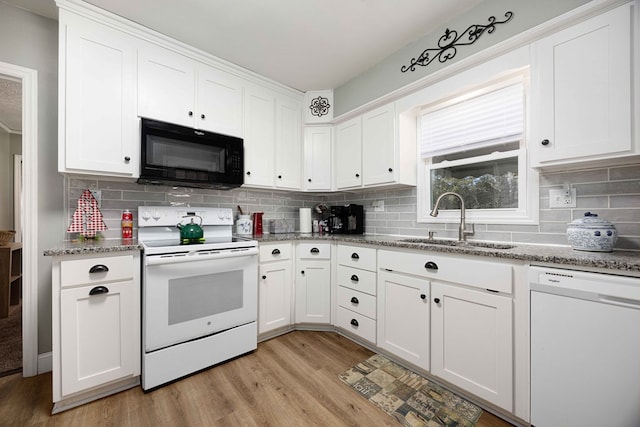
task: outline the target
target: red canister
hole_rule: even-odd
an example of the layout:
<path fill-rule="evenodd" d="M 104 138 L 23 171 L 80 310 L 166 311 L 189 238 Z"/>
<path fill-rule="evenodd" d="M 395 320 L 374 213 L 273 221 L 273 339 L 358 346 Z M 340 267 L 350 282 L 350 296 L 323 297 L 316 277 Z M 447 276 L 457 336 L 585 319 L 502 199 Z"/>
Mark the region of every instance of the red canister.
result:
<path fill-rule="evenodd" d="M 129 239 L 133 237 L 133 216 L 131 210 L 125 210 L 122 214 L 121 228 L 122 230 L 122 239 Z"/>

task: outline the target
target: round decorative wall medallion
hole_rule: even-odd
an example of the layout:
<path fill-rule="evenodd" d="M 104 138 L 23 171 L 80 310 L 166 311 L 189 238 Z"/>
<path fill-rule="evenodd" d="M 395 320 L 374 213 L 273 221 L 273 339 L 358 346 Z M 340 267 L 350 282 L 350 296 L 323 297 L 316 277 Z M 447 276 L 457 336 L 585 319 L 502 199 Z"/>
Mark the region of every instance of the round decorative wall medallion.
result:
<path fill-rule="evenodd" d="M 328 99 L 321 96 L 319 96 L 311 100 L 311 104 L 309 107 L 313 116 L 321 117 L 328 114 L 331 106 Z"/>

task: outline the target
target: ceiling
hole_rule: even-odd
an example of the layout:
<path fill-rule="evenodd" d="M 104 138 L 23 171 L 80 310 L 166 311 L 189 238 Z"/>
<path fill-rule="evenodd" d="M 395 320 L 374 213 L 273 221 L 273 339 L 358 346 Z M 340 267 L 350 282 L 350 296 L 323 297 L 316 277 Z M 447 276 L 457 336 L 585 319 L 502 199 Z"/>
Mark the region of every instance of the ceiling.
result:
<path fill-rule="evenodd" d="M 283 84 L 301 91 L 332 89 L 337 88 L 410 43 L 421 38 L 443 24 L 476 6 L 484 0 L 227 0 L 83 0 L 90 3 Z M 5 3 L 57 20 L 57 10 L 54 0 L 0 0 Z"/>

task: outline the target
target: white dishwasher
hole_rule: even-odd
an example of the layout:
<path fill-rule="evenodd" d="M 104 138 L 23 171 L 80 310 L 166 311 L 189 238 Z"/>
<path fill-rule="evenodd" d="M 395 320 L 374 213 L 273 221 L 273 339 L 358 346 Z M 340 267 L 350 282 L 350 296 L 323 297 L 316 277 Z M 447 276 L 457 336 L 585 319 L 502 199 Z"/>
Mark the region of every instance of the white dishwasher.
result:
<path fill-rule="evenodd" d="M 531 302 L 531 425 L 537 427 L 640 427 L 640 278 L 627 277 L 543 267 L 530 267 Z"/>

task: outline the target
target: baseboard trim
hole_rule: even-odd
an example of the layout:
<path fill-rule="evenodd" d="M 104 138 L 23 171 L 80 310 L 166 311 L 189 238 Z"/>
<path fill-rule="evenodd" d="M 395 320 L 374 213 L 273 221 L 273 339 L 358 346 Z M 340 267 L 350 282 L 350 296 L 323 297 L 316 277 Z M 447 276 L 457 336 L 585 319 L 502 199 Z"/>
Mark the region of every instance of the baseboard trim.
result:
<path fill-rule="evenodd" d="M 52 352 L 47 353 L 39 354 L 37 360 L 37 375 L 44 373 L 52 371 Z"/>

